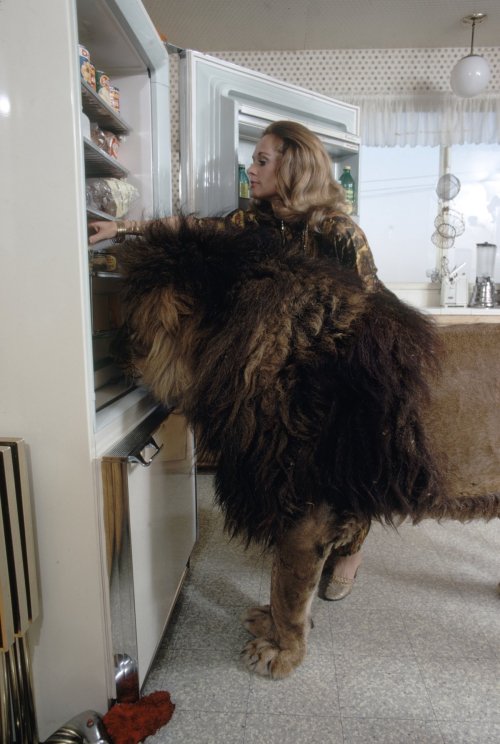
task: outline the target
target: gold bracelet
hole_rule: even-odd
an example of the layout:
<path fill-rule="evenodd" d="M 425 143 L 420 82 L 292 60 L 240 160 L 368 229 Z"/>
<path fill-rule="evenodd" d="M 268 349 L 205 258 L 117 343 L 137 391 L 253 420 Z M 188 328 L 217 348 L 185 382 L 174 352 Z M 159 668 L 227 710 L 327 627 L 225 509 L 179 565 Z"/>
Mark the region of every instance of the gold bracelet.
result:
<path fill-rule="evenodd" d="M 129 222 L 129 226 L 127 229 L 127 234 L 138 236 L 142 235 L 143 233 L 143 227 L 144 223 L 135 220 Z"/>
<path fill-rule="evenodd" d="M 113 243 L 118 244 L 124 242 L 127 232 L 125 221 L 119 220 L 115 222 L 117 227 L 115 238 L 114 236 Z"/>
<path fill-rule="evenodd" d="M 117 228 L 117 232 L 115 237 L 113 240 L 114 243 L 120 243 L 124 242 L 126 235 L 130 235 L 139 236 L 143 234 L 142 223 L 139 221 L 129 221 L 129 227 L 126 226 L 126 222 L 122 220 L 116 221 Z"/>

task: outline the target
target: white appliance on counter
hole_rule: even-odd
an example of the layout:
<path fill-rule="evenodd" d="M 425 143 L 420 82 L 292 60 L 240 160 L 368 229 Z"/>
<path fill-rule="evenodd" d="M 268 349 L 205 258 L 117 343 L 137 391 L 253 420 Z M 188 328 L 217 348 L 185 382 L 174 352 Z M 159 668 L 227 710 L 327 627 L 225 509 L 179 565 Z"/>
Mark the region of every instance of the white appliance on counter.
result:
<path fill-rule="evenodd" d="M 2 0 L 0 14 L 0 122 L 2 230 L 0 258 L 1 347 L 0 384 L 0 436 L 23 437 L 29 450 L 42 612 L 30 630 L 35 703 L 39 736 L 43 741 L 83 709 L 104 713 L 117 693 L 115 661 L 122 651 L 116 644 L 116 595 L 110 582 L 108 532 L 110 499 L 119 491 L 103 487 L 101 469 L 118 445 L 152 416 L 158 416 L 157 404 L 141 389 L 126 390 L 114 377 L 106 379 L 106 353 L 101 350 L 117 323 L 117 278 L 94 267 L 102 265 L 88 251 L 87 220 L 107 217 L 86 207 L 86 177 L 126 178 L 141 194 L 132 207 L 131 217 L 171 211 L 169 57 L 143 5 L 137 0 Z M 127 489 L 133 557 L 135 605 L 129 609 L 135 623 L 139 684 L 143 681 L 171 607 L 195 538 L 195 489 L 191 433 L 168 432 L 156 421 L 166 446 L 149 467 L 127 461 L 124 485 Z M 121 94 L 119 115 L 81 81 L 78 44 L 85 45 L 96 68 L 106 72 Z M 116 158 L 101 151 L 90 138 L 87 118 L 122 138 Z M 191 467 L 172 473 L 177 465 L 162 458 L 168 444 L 185 447 Z M 112 245 L 100 244 L 99 250 L 112 256 Z M 151 572 L 151 555 L 160 566 Z M 147 459 L 149 447 L 146 441 L 142 456 Z"/>
<path fill-rule="evenodd" d="M 195 212 L 202 216 L 226 213 L 238 206 L 238 162 L 249 167 L 255 144 L 268 124 L 279 119 L 287 119 L 301 122 L 315 132 L 324 143 L 331 158 L 333 175 L 339 180 L 344 165 L 350 166 L 353 179 L 358 183 L 360 138 L 359 108 L 222 60 L 190 50 L 180 52 L 180 135 L 181 157 L 181 201 L 184 212 Z"/>
<path fill-rule="evenodd" d="M 443 275 L 441 283 L 441 306 L 446 307 L 466 307 L 468 303 L 468 282 L 467 275 L 465 273 L 452 273 L 449 275 Z"/>

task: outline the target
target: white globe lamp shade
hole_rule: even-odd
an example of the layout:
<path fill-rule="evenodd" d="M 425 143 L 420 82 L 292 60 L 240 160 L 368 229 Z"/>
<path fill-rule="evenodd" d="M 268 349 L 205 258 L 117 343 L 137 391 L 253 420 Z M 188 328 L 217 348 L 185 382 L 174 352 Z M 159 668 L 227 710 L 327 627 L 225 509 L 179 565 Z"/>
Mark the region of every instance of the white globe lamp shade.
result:
<path fill-rule="evenodd" d="M 473 54 L 469 54 L 458 61 L 452 70 L 450 83 L 453 92 L 458 96 L 467 98 L 476 96 L 486 88 L 489 82 L 491 73 L 489 65 L 486 59 L 479 55 Z"/>

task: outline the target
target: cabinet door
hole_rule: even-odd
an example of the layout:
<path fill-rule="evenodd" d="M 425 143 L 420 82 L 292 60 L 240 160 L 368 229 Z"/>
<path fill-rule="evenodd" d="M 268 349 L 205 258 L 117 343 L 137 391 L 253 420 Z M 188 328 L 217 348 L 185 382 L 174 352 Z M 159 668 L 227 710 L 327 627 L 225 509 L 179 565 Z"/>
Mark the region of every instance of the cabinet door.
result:
<path fill-rule="evenodd" d="M 139 674 L 139 685 L 142 685 L 157 648 L 176 599 L 196 537 L 196 507 L 194 477 L 193 438 L 184 418 L 180 415 L 172 414 L 153 434 L 154 443 L 161 447 L 148 468 L 137 464 L 129 465 L 128 483 L 131 539 Z M 150 455 L 148 446 L 143 453 L 146 461 Z"/>

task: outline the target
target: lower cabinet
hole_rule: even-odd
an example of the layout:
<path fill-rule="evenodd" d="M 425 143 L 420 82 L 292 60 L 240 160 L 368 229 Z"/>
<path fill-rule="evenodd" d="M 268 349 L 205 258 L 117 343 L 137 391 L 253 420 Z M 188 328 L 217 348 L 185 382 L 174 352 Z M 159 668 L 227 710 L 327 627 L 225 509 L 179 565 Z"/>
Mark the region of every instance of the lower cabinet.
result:
<path fill-rule="evenodd" d="M 190 555 L 196 540 L 196 492 L 193 435 L 182 416 L 160 408 L 103 457 L 102 468 L 107 567 L 109 580 L 111 623 L 116 691 L 116 698 L 120 703 L 137 699 L 182 585 Z"/>

